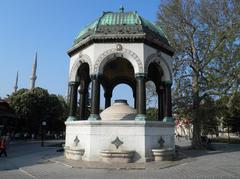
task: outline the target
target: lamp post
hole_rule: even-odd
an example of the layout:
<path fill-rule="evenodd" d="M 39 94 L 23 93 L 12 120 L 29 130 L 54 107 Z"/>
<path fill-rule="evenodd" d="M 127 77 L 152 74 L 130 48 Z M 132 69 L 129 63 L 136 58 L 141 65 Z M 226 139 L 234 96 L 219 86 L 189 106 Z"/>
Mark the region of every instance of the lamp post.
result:
<path fill-rule="evenodd" d="M 42 121 L 41 126 L 42 131 L 41 140 L 41 147 L 44 147 L 44 128 L 46 125 L 46 121 Z"/>

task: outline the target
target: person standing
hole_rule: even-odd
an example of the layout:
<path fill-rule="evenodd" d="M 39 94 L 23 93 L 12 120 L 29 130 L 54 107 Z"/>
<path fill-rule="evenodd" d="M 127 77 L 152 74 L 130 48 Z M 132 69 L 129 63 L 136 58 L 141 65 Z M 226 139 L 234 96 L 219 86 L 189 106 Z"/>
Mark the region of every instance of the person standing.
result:
<path fill-rule="evenodd" d="M 6 140 L 3 136 L 0 141 L 0 158 L 2 154 L 4 154 L 6 158 L 7 156 L 6 146 L 7 142 Z"/>

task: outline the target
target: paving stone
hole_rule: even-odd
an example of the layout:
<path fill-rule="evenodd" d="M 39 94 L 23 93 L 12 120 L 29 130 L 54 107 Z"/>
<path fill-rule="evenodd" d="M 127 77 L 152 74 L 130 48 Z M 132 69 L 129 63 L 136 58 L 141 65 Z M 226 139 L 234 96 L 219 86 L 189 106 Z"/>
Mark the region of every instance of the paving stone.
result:
<path fill-rule="evenodd" d="M 118 179 L 157 179 L 161 178 L 172 179 L 183 179 L 187 178 L 200 179 L 235 179 L 240 178 L 240 145 L 223 145 L 219 147 L 219 150 L 213 151 L 183 151 L 190 158 L 175 162 L 175 166 L 171 162 L 141 164 L 131 164 L 131 168 L 123 169 L 120 167 L 114 166 L 111 168 L 106 169 L 106 165 L 99 166 L 99 163 L 84 163 L 85 167 L 78 167 L 79 162 L 67 162 L 61 155 L 64 153 L 55 153 L 56 149 L 41 148 L 34 143 L 30 145 L 15 145 L 13 152 L 17 152 L 12 155 L 10 150 L 9 153 L 9 158 L 0 158 L 0 179 L 27 179 L 31 178 L 44 179 L 67 179 L 65 178 L 74 179 Z M 24 151 L 17 151 L 18 147 L 22 150 L 27 149 Z M 57 159 L 62 159 L 58 162 L 52 162 Z M 95 169 L 97 168 L 103 168 L 101 169 Z"/>
<path fill-rule="evenodd" d="M 0 179 L 31 179 L 33 178 L 29 176 L 22 172 L 18 170 L 3 170 L 5 171 L 1 171 L 0 174 Z"/>

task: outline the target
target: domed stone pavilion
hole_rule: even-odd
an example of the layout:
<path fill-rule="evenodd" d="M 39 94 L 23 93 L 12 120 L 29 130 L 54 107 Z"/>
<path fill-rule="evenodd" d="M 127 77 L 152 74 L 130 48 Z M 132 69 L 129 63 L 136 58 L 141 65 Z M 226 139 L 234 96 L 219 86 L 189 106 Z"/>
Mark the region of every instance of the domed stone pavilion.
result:
<path fill-rule="evenodd" d="M 124 12 L 124 8 L 120 8 L 119 12 L 104 12 L 101 16 L 81 30 L 74 42 L 73 46 L 67 51 L 70 58 L 69 81 L 69 99 L 70 109 L 69 116 L 66 122 L 66 132 L 65 153 L 73 151 L 74 155 L 83 155 L 79 159 L 90 161 L 97 161 L 101 160 L 106 161 L 121 161 L 121 157 L 126 156 L 133 157 L 128 161 L 137 162 L 145 162 L 153 158 L 152 149 L 159 148 L 159 140 L 162 140 L 166 148 L 174 148 L 174 124 L 172 118 L 171 89 L 172 79 L 172 56 L 174 52 L 160 27 L 156 26 L 149 21 L 140 16 L 137 12 Z M 145 85 L 147 81 L 151 81 L 155 84 L 158 97 L 158 118 L 154 121 L 148 121 L 146 117 L 146 90 Z M 111 107 L 111 98 L 114 87 L 122 83 L 131 86 L 134 102 L 134 108 L 129 107 L 126 101 L 122 100 L 117 100 Z M 100 84 L 104 88 L 105 109 L 100 115 Z M 86 114 L 88 90 L 91 84 L 90 107 L 91 115 Z M 79 100 L 79 110 L 77 110 Z"/>

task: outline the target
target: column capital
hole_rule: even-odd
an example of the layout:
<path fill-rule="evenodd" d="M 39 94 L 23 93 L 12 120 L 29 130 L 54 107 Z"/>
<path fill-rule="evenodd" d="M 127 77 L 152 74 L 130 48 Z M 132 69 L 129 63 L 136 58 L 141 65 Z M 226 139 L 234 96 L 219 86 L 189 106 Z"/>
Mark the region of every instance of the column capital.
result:
<path fill-rule="evenodd" d="M 145 78 L 147 77 L 147 74 L 145 73 L 136 73 L 135 76 L 135 78 L 142 78 L 140 77 Z"/>
<path fill-rule="evenodd" d="M 75 85 L 79 85 L 79 82 L 77 81 L 72 81 L 68 82 L 68 85 L 71 86 Z"/>
<path fill-rule="evenodd" d="M 172 81 L 163 81 L 160 83 L 166 86 L 170 86 L 171 88 L 172 85 Z"/>
<path fill-rule="evenodd" d="M 158 95 L 164 92 L 164 86 L 162 85 L 158 85 L 160 86 L 156 86 L 156 91 Z"/>

